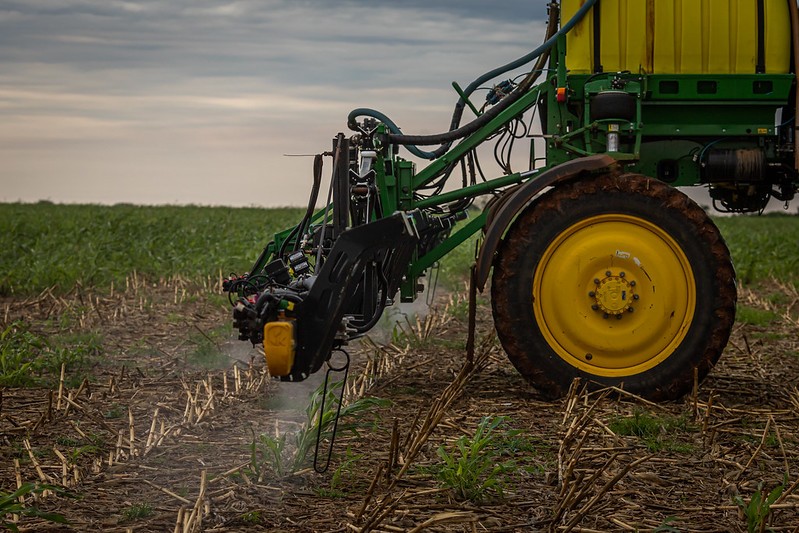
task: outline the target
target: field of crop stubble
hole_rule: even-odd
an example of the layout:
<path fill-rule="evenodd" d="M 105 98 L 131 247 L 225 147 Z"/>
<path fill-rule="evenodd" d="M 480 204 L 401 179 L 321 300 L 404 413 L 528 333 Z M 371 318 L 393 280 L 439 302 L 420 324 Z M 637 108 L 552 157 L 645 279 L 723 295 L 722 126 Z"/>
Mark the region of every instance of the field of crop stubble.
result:
<path fill-rule="evenodd" d="M 462 278 L 468 268 L 470 249 L 459 250 L 441 269 L 441 287 L 428 314 L 393 312 L 371 339 L 352 347 L 353 365 L 347 387 L 348 402 L 329 471 L 318 475 L 310 468 L 315 437 L 308 427 L 321 375 L 306 384 L 284 384 L 267 379 L 259 353 L 233 339 L 226 300 L 219 292 L 219 275 L 247 269 L 271 233 L 299 217 L 301 211 L 181 207 L 67 206 L 45 204 L 0 206 L 0 524 L 24 531 L 574 531 L 799 531 L 799 216 L 730 217 L 716 220 L 730 245 L 740 281 L 738 320 L 722 360 L 701 387 L 680 402 L 657 405 L 613 391 L 586 394 L 577 387 L 564 401 L 545 402 L 515 373 L 496 341 L 486 297 L 480 296 L 475 366 L 464 366 L 467 306 Z M 329 429 L 329 412 L 321 422 Z"/>

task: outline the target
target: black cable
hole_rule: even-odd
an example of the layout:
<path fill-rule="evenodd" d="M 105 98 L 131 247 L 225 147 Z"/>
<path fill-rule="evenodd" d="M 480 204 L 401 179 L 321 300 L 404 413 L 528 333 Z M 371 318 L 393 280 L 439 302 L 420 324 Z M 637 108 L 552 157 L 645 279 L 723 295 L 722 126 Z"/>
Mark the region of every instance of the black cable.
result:
<path fill-rule="evenodd" d="M 368 331 L 377 324 L 387 304 L 388 282 L 383 271 L 382 263 L 379 263 L 376 268 L 378 275 L 378 282 L 380 286 L 381 296 L 380 304 L 371 318 L 368 322 L 360 326 L 351 324 L 357 333 L 364 333 Z"/>
<path fill-rule="evenodd" d="M 449 132 L 427 136 L 404 136 L 398 126 L 385 115 L 375 110 L 364 108 L 353 110 L 348 117 L 348 127 L 356 131 L 360 131 L 357 121 L 358 116 L 368 116 L 376 118 L 385 124 L 390 132 L 388 138 L 390 143 L 403 145 L 415 155 L 427 159 L 435 159 L 448 151 L 455 140 L 465 137 L 476 131 L 515 101 L 530 88 L 542 71 L 549 58 L 551 48 L 556 42 L 558 37 L 567 33 L 578 23 L 598 0 L 587 0 L 569 21 L 558 30 L 559 6 L 554 0 L 550 5 L 550 14 L 546 39 L 543 44 L 530 53 L 514 61 L 487 73 L 472 82 L 463 92 L 464 96 L 459 99 L 455 106 Z M 493 108 L 465 126 L 459 127 L 465 106 L 465 99 L 486 81 L 528 63 L 537 58 L 539 58 L 533 70 L 513 92 L 502 100 Z M 416 145 L 432 145 L 441 143 L 440 147 L 432 152 L 422 152 Z"/>
<path fill-rule="evenodd" d="M 480 163 L 478 154 L 476 150 L 472 150 L 472 152 L 474 159 L 475 164 L 477 171 L 481 178 L 483 182 L 487 182 L 487 179 L 484 172 L 483 171 Z"/>
<path fill-rule="evenodd" d="M 284 257 L 287 246 L 290 241 L 294 239 L 293 251 L 299 250 L 300 237 L 306 231 L 314 212 L 321 184 L 323 164 L 322 154 L 317 154 L 314 156 L 313 173 L 313 183 L 306 212 L 299 224 L 295 226 L 281 245 L 278 256 L 280 258 Z"/>

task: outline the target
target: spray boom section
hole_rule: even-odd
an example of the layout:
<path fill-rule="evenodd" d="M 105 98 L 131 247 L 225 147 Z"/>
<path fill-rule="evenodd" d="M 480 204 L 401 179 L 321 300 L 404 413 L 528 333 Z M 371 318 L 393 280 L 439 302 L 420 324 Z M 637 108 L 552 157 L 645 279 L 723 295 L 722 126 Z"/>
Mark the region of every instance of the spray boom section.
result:
<path fill-rule="evenodd" d="M 757 0 L 737 0 L 737 6 L 758 21 L 743 45 L 733 51 L 706 45 L 714 31 L 728 32 L 725 20 L 683 19 L 656 3 L 634 2 L 604 10 L 602 0 L 563 0 L 549 3 L 546 34 L 542 45 L 522 57 L 485 73 L 463 88 L 453 83 L 458 96 L 448 131 L 433 135 L 407 135 L 385 114 L 369 108 L 353 109 L 346 121 L 351 134 L 338 133 L 330 151 L 314 157 L 312 187 L 306 212 L 298 224 L 274 236 L 248 273 L 224 281 L 233 309 L 233 322 L 240 339 L 263 345 L 270 373 L 284 380 L 299 381 L 318 371 L 334 351 L 367 332 L 396 299 L 411 303 L 422 289 L 425 273 L 455 248 L 480 231 L 486 235 L 477 258 L 476 280 L 481 289 L 512 233 L 513 225 L 544 196 L 561 187 L 589 181 L 597 176 L 644 176 L 672 187 L 706 185 L 716 209 L 738 213 L 761 212 L 772 198 L 788 203 L 799 186 L 797 170 L 796 59 L 790 48 L 799 46 L 795 0 L 777 1 L 761 14 Z M 615 375 L 626 385 L 634 382 L 636 374 L 581 363 L 592 351 L 585 347 L 580 353 L 563 355 L 566 381 L 594 370 L 592 380 Z M 333 162 L 326 198 L 321 198 L 323 159 Z M 666 43 L 650 38 L 654 30 L 686 42 Z M 618 9 L 626 10 L 623 19 L 635 22 L 619 29 Z M 537 315 L 528 317 L 529 326 L 548 321 Z M 473 204 L 478 197 L 489 198 L 478 211 Z M 532 365 L 541 350 L 529 348 Z M 485 162 L 493 144 L 494 165 Z M 514 149 L 526 142 L 524 154 Z M 403 149 L 415 158 L 402 158 Z M 533 381 L 544 372 L 527 376 Z"/>

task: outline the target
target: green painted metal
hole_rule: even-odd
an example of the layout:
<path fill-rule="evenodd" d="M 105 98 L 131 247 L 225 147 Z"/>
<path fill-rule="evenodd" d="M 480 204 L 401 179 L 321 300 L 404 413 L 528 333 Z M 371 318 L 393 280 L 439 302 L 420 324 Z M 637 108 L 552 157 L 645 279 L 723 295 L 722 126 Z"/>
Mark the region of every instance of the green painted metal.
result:
<path fill-rule="evenodd" d="M 484 227 L 486 220 L 487 212 L 483 211 L 476 216 L 470 221 L 432 250 L 414 262 L 411 267 L 409 273 L 412 278 L 418 277 L 426 270 L 473 235 Z"/>
<path fill-rule="evenodd" d="M 419 278 L 424 275 L 425 271 L 434 265 L 441 259 L 484 227 L 486 222 L 487 212 L 482 211 L 467 223 L 463 225 L 455 232 L 423 256 L 414 260 L 410 266 L 408 273 L 400 288 L 401 301 L 406 302 L 414 301 L 419 283 Z"/>
<path fill-rule="evenodd" d="M 703 180 L 703 167 L 711 150 L 740 149 L 763 152 L 770 166 L 793 167 L 793 157 L 780 136 L 779 110 L 792 113 L 795 78 L 794 74 L 647 74 L 643 72 L 600 72 L 592 74 L 570 74 L 567 68 L 566 37 L 561 35 L 551 52 L 549 70 L 544 80 L 523 95 L 474 133 L 454 144 L 447 152 L 417 171 L 416 164 L 397 156 L 392 146 L 383 146 L 389 127 L 380 123 L 373 138 L 377 155 L 374 171 L 381 216 L 387 216 L 397 211 L 424 210 L 432 217 L 447 215 L 446 205 L 536 178 L 539 172 L 578 157 L 607 153 L 625 165 L 627 170 L 662 179 L 676 186 L 701 184 Z M 542 119 L 545 154 L 544 163 L 539 169 L 492 177 L 483 182 L 424 198 L 424 188 L 514 120 L 525 115 L 535 105 Z M 486 215 L 481 213 L 412 262 L 401 285 L 402 300 L 412 300 L 415 296 L 419 278 L 426 270 L 485 225 Z M 608 92 L 624 92 L 635 100 L 632 116 L 620 119 L 606 113 L 592 119 L 598 96 Z M 455 89 L 475 115 L 481 114 L 478 106 L 467 98 L 460 86 L 453 82 Z M 531 139 L 529 156 L 531 170 L 537 162 L 534 145 Z M 275 250 L 288 235 L 288 230 L 275 236 Z M 609 139 L 617 139 L 619 148 L 609 153 Z M 558 100 L 558 89 L 565 90 L 565 99 Z"/>
<path fill-rule="evenodd" d="M 488 138 L 514 119 L 522 115 L 536 103 L 539 93 L 537 89 L 533 88 L 511 105 L 482 128 L 453 147 L 446 153 L 417 174 L 413 181 L 413 188 L 418 189 L 431 182 L 453 163 L 458 161 L 469 152 L 481 144 Z"/>
<path fill-rule="evenodd" d="M 479 111 L 468 97 L 460 86 L 457 82 L 453 81 L 452 86 L 458 94 L 460 98 L 464 100 L 464 101 L 476 116 L 480 116 L 481 112 Z"/>
<path fill-rule="evenodd" d="M 517 184 L 523 180 L 529 173 L 515 173 L 497 178 L 490 181 L 481 183 L 434 196 L 423 200 L 418 200 L 413 203 L 415 208 L 427 208 L 446 204 L 457 200 L 479 196 L 499 189 L 506 186 Z"/>

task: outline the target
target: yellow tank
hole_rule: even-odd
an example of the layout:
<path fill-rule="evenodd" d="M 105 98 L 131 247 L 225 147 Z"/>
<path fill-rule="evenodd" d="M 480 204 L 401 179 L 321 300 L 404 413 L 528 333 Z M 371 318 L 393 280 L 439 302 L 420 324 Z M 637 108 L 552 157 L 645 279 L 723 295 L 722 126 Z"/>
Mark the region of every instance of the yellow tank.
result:
<path fill-rule="evenodd" d="M 595 23 L 599 28 L 599 58 L 603 72 L 621 71 L 642 72 L 653 74 L 751 74 L 756 72 L 758 63 L 758 0 L 598 0 L 598 4 L 567 35 L 567 65 L 571 74 L 594 73 Z M 763 61 L 766 73 L 780 74 L 789 72 L 790 52 L 790 19 L 787 0 L 764 0 L 764 48 Z M 586 0 L 562 0 L 562 21 L 569 20 Z M 597 11 L 599 20 L 595 21 Z"/>

